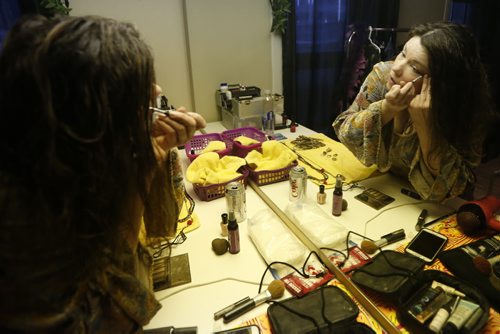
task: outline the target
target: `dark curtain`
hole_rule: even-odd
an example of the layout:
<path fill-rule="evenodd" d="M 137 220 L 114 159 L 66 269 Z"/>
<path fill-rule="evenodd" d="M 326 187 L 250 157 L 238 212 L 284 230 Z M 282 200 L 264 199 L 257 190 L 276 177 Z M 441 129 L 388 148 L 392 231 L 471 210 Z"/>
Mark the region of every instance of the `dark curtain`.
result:
<path fill-rule="evenodd" d="M 0 3 L 0 46 L 3 42 L 3 40 L 10 28 L 15 22 L 21 14 L 19 4 L 17 0 L 2 0 Z"/>
<path fill-rule="evenodd" d="M 332 108 L 332 91 L 341 69 L 343 54 L 344 32 L 346 24 L 346 0 L 317 0 L 313 1 L 295 0 L 292 4 L 292 15 L 290 19 L 288 28 L 283 39 L 284 69 L 284 81 L 285 111 L 295 121 L 319 132 L 330 134 L 333 119 L 331 112 Z"/>
<path fill-rule="evenodd" d="M 493 125 L 486 142 L 484 160 L 488 161 L 500 155 L 500 62 L 500 22 L 498 18 L 500 11 L 500 1 L 496 0 L 453 0 L 449 20 L 456 23 L 468 25 L 472 30 L 479 44 L 482 60 L 485 65 L 487 72 L 495 105 L 495 110 L 497 117 Z"/>
<path fill-rule="evenodd" d="M 351 59 L 347 60 L 347 53 L 346 43 L 354 28 L 359 32 L 356 38 L 366 43 L 367 26 L 384 27 L 397 27 L 397 20 L 399 12 L 399 0 L 316 0 L 312 1 L 298 0 L 292 0 L 292 12 L 289 18 L 287 28 L 283 38 L 283 84 L 285 103 L 285 112 L 292 119 L 314 130 L 335 138 L 331 125 L 336 116 L 340 113 L 345 106 L 345 101 L 349 90 L 353 90 L 353 74 L 356 69 L 356 62 Z M 386 38 L 378 35 L 379 39 Z"/>
<path fill-rule="evenodd" d="M 14 23 L 16 22 L 21 15 L 31 13 L 37 13 L 39 8 L 38 0 L 0 0 L 0 45 L 2 44 L 5 36 Z"/>

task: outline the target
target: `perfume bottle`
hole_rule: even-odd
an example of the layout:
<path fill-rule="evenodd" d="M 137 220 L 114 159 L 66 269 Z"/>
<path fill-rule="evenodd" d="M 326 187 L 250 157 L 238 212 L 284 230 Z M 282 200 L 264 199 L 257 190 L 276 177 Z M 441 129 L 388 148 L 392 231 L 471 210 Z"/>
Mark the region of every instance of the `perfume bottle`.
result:
<path fill-rule="evenodd" d="M 335 187 L 333 192 L 332 213 L 335 216 L 340 216 L 342 212 L 342 199 L 343 195 L 342 186 L 342 177 L 339 173 L 336 178 L 336 182 Z"/>
<path fill-rule="evenodd" d="M 234 254 L 239 253 L 240 249 L 239 228 L 234 212 L 229 212 L 228 232 L 229 250 L 230 254 Z"/>

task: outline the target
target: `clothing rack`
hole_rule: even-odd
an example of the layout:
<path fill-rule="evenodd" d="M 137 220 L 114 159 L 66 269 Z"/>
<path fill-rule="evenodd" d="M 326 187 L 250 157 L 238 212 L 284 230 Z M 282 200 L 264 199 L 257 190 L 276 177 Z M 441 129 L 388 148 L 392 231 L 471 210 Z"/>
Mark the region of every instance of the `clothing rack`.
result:
<path fill-rule="evenodd" d="M 402 32 L 409 32 L 411 28 L 404 28 L 384 27 L 374 27 L 370 26 L 365 29 L 369 32 L 369 34 L 368 38 L 371 44 L 374 45 L 374 44 L 371 40 L 371 33 L 374 31 L 379 32 L 397 32 L 395 33 Z M 355 29 L 350 35 L 348 38 L 346 52 L 346 56 L 348 59 L 349 55 L 349 52 L 352 39 L 356 33 Z M 380 48 L 377 47 L 379 50 L 380 52 Z"/>
<path fill-rule="evenodd" d="M 376 27 L 371 27 L 371 26 L 367 28 L 367 31 L 370 31 L 370 29 L 373 31 L 378 31 L 395 32 L 409 32 L 410 30 L 410 28 L 394 28 Z"/>

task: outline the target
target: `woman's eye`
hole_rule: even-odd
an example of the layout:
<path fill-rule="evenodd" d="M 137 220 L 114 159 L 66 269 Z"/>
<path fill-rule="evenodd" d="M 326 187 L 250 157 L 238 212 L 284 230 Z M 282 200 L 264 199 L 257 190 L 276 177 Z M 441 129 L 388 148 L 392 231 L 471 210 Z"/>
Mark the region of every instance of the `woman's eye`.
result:
<path fill-rule="evenodd" d="M 421 71 L 419 71 L 417 67 L 413 65 L 410 65 L 410 66 L 415 73 L 419 75 L 422 75 Z"/>

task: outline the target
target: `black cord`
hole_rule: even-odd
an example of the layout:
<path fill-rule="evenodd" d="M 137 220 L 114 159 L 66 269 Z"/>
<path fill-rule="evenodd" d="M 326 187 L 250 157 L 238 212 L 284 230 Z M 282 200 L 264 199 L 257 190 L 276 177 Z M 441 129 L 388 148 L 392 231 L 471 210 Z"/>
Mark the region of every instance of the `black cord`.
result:
<path fill-rule="evenodd" d="M 310 276 L 300 271 L 292 265 L 285 262 L 279 261 L 273 261 L 267 266 L 262 276 L 259 284 L 259 288 L 258 293 L 262 292 L 261 291 L 262 286 L 264 278 L 267 272 L 273 265 L 278 264 L 284 265 L 289 267 L 299 274 L 300 275 L 305 278 L 309 278 Z"/>
<path fill-rule="evenodd" d="M 339 250 L 332 248 L 325 247 L 321 247 L 320 250 L 327 250 L 335 252 L 340 254 L 343 258 L 337 265 L 339 268 L 343 268 L 343 267 L 346 263 L 348 255 L 347 255 L 343 252 Z"/>

